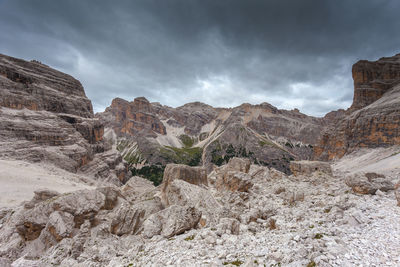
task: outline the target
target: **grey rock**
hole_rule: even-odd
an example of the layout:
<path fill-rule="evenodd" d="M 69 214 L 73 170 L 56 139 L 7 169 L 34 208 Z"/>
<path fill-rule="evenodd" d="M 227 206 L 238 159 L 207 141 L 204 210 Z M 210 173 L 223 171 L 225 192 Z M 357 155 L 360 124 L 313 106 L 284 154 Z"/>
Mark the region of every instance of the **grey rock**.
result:
<path fill-rule="evenodd" d="M 165 237 L 168 238 L 178 234 L 180 234 L 197 226 L 200 220 L 201 216 L 201 212 L 196 209 L 197 208 L 186 206 L 186 207 L 174 205 L 169 207 L 156 213 L 151 215 L 144 223 L 144 228 L 143 232 L 145 237 L 150 238 L 155 235 L 160 234 Z"/>

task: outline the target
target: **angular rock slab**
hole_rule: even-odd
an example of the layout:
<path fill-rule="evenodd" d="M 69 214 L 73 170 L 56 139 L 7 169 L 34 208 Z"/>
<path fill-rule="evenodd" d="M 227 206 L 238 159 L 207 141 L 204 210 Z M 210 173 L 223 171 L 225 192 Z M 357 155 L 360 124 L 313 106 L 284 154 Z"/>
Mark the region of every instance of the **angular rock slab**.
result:
<path fill-rule="evenodd" d="M 196 227 L 200 220 L 201 216 L 201 212 L 195 208 L 188 206 L 184 207 L 182 206 L 173 205 L 152 215 L 144 222 L 143 226 L 144 228 L 143 233 L 145 237 L 150 238 L 156 235 L 160 234 L 165 237 L 168 238 L 173 236 L 179 234 Z"/>
<path fill-rule="evenodd" d="M 291 161 L 290 164 L 290 169 L 295 176 L 304 175 L 310 175 L 314 172 L 318 172 L 317 171 L 325 173 L 329 175 L 332 175 L 332 170 L 330 164 L 326 162 L 316 161 Z"/>

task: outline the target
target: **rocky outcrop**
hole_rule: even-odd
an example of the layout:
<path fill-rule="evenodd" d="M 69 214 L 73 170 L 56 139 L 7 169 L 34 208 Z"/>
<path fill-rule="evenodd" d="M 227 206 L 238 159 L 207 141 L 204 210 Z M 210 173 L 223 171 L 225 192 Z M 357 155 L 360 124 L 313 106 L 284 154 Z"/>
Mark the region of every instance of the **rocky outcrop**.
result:
<path fill-rule="evenodd" d="M 353 75 L 355 86 L 354 100 L 352 107 L 348 110 L 346 115 L 333 126 L 326 129 L 314 151 L 316 159 L 327 160 L 337 159 L 354 150 L 367 147 L 369 148 L 386 147 L 400 144 L 400 112 L 398 108 L 400 99 L 400 85 L 396 85 L 400 80 L 400 56 L 397 55 L 391 58 L 383 58 L 375 62 L 360 61 L 353 66 Z"/>
<path fill-rule="evenodd" d="M 248 174 L 250 166 L 250 162 L 248 159 L 232 158 L 227 165 L 225 165 L 215 170 L 217 177 L 215 182 L 215 186 L 217 190 L 228 190 L 234 192 L 238 191 L 239 192 L 247 192 L 253 185 L 252 181 L 252 177 Z"/>
<path fill-rule="evenodd" d="M 377 175 L 373 173 L 357 173 L 346 177 L 345 181 L 346 185 L 352 188 L 353 192 L 360 194 L 369 194 L 374 195 L 378 189 L 379 191 L 386 192 L 395 189 L 394 184 L 388 179 L 382 175 Z"/>
<path fill-rule="evenodd" d="M 371 104 L 380 98 L 389 90 L 400 82 L 400 53 L 392 57 L 385 57 L 373 62 L 365 60 L 361 60 L 352 66 L 352 74 L 354 82 L 354 94 L 353 103 L 350 109 L 355 110 L 362 108 Z"/>
<path fill-rule="evenodd" d="M 218 222 L 219 217 L 222 212 L 222 207 L 216 200 L 209 190 L 205 188 L 186 182 L 182 180 L 174 180 L 167 188 L 162 197 L 162 203 L 167 206 L 171 205 L 190 206 L 194 207 L 202 213 L 200 222 L 203 227 L 207 225 L 207 226 L 214 225 Z"/>
<path fill-rule="evenodd" d="M 144 220 L 148 218 L 150 215 L 159 211 L 163 208 L 161 204 L 158 200 L 149 200 L 138 203 L 134 205 L 129 205 L 128 203 L 124 203 L 116 212 L 116 214 L 112 221 L 110 231 L 113 234 L 119 235 L 130 234 L 136 234 L 143 230 L 142 227 Z"/>
<path fill-rule="evenodd" d="M 131 102 L 119 98 L 113 99 L 111 106 L 106 109 L 104 116 L 100 116 L 106 123 L 107 126 L 112 128 L 118 135 L 135 136 L 140 135 L 156 137 L 156 134 L 166 134 L 165 126 L 162 124 L 158 117 L 152 114 L 152 107 L 148 100 L 143 97 L 140 97 Z"/>
<path fill-rule="evenodd" d="M 155 235 L 161 234 L 163 236 L 168 238 L 178 234 L 180 234 L 195 227 L 199 223 L 201 216 L 201 212 L 193 207 L 187 207 L 181 206 L 173 205 L 161 211 L 150 216 L 144 223 L 144 234 L 147 238 L 151 238 Z"/>
<path fill-rule="evenodd" d="M 208 185 L 206 170 L 201 167 L 193 167 L 180 164 L 169 164 L 165 167 L 162 186 L 162 192 L 171 184 L 173 180 L 178 179 L 183 180 L 189 183 L 196 185 Z"/>
<path fill-rule="evenodd" d="M 290 168 L 292 172 L 295 176 L 304 175 L 310 175 L 314 172 L 321 172 L 325 173 L 329 175 L 332 175 L 332 170 L 330 164 L 326 162 L 314 161 L 294 161 L 290 162 Z"/>
<path fill-rule="evenodd" d="M 397 206 L 399 206 L 400 208 L 400 181 L 399 183 L 395 185 L 395 195 L 397 202 Z"/>
<path fill-rule="evenodd" d="M 0 106 L 15 109 L 21 109 L 26 108 L 32 110 L 44 110 L 55 113 L 63 113 L 70 114 L 85 118 L 93 118 L 93 110 L 91 102 L 86 96 L 83 87 L 79 81 L 68 75 L 55 70 L 43 64 L 35 62 L 29 62 L 0 54 Z"/>
<path fill-rule="evenodd" d="M 95 158 L 97 160 L 91 164 L 99 166 L 101 170 L 93 173 L 86 173 L 98 179 L 120 183 L 127 180 L 127 169 L 121 166 L 122 158 L 111 164 L 108 156 L 112 157 L 118 152 L 107 153 L 96 157 L 97 153 L 102 153 L 107 149 L 104 145 L 103 137 L 104 129 L 102 122 L 94 117 L 91 101 L 87 98 L 80 82 L 68 75 L 55 70 L 45 65 L 35 61 L 29 62 L 0 54 L 0 157 L 23 160 L 34 162 L 45 161 L 72 172 L 76 172 Z M 84 169 L 95 170 L 89 166 Z"/>

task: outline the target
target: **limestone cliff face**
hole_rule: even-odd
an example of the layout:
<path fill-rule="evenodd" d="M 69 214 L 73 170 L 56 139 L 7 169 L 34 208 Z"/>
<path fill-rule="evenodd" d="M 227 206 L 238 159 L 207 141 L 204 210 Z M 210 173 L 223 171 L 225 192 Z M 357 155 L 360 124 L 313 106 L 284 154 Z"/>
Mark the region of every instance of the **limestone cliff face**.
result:
<path fill-rule="evenodd" d="M 25 160 L 36 162 L 46 161 L 72 172 L 76 172 L 86 165 L 105 151 L 103 139 L 104 125 L 94 116 L 91 101 L 86 97 L 83 87 L 79 81 L 68 75 L 55 70 L 41 63 L 25 61 L 0 54 L 0 157 Z M 106 177 L 99 177 L 111 181 L 113 174 L 108 172 Z M 118 182 L 117 177 L 113 182 Z"/>
<path fill-rule="evenodd" d="M 354 83 L 354 94 L 353 103 L 350 110 L 357 110 L 375 102 L 377 99 L 381 98 L 384 93 L 400 82 L 400 53 L 392 57 L 385 57 L 373 62 L 362 60 L 353 65 L 352 72 Z"/>
<path fill-rule="evenodd" d="M 68 75 L 55 70 L 43 64 L 36 62 L 30 62 L 14 58 L 0 54 L 0 106 L 16 109 L 20 109 L 25 108 L 33 110 L 44 110 L 57 113 L 65 113 L 79 116 L 85 118 L 93 118 L 93 110 L 91 102 L 86 96 L 83 87 L 79 81 Z"/>
<path fill-rule="evenodd" d="M 165 134 L 166 132 L 164 125 L 161 122 L 158 117 L 152 114 L 152 109 L 151 105 L 148 100 L 142 97 L 143 98 L 137 98 L 131 102 L 118 98 L 114 99 L 110 107 L 105 111 L 110 113 L 112 120 L 107 120 L 104 116 L 103 118 L 115 131 L 119 135 L 124 135 L 133 136 L 141 132 L 144 135 L 155 136 L 156 133 L 161 134 Z"/>
<path fill-rule="evenodd" d="M 326 129 L 321 138 L 319 143 L 315 148 L 315 158 L 325 160 L 330 160 L 338 158 L 358 148 L 367 147 L 383 147 L 400 144 L 400 86 L 398 85 L 400 81 L 400 54 L 390 58 L 382 58 L 376 62 L 362 61 L 357 62 L 353 67 L 354 91 L 354 98 L 352 106 L 345 113 L 342 118 L 337 119 L 336 122 Z"/>

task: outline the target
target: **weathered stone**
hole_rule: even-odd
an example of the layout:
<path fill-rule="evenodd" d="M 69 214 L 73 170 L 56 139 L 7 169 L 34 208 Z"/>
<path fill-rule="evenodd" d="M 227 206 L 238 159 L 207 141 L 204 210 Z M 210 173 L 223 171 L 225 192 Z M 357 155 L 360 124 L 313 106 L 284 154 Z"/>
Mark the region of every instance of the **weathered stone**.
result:
<path fill-rule="evenodd" d="M 55 211 L 50 215 L 49 220 L 46 226 L 46 228 L 56 240 L 58 242 L 62 240 L 64 238 L 71 237 L 74 226 L 74 218 L 70 213 Z"/>
<path fill-rule="evenodd" d="M 155 235 L 160 234 L 163 236 L 168 238 L 178 234 L 180 234 L 197 226 L 200 220 L 201 216 L 201 212 L 196 209 L 197 208 L 186 206 L 186 207 L 174 205 L 171 206 L 152 215 L 144 222 L 144 236 L 150 238 Z"/>
<path fill-rule="evenodd" d="M 249 159 L 245 158 L 238 158 L 234 157 L 236 158 L 231 158 L 226 166 L 226 169 L 232 171 L 236 171 L 240 172 L 247 173 L 249 172 L 250 166 L 251 163 Z"/>
<path fill-rule="evenodd" d="M 37 238 L 48 222 L 50 216 L 54 211 L 58 211 L 68 213 L 72 215 L 74 219 L 74 227 L 78 227 L 86 220 L 93 221 L 95 216 L 101 208 L 105 207 L 106 200 L 106 196 L 97 190 L 81 190 L 73 193 L 68 193 L 46 201 L 36 204 L 35 207 L 21 214 L 16 223 L 16 227 L 18 232 L 24 240 L 33 240 Z"/>
<path fill-rule="evenodd" d="M 165 169 L 163 179 L 162 186 L 162 191 L 165 191 L 169 185 L 173 180 L 178 179 L 183 180 L 189 183 L 197 185 L 208 185 L 206 170 L 201 167 L 191 167 L 186 165 L 178 164 L 168 164 Z"/>
<path fill-rule="evenodd" d="M 400 181 L 399 183 L 395 185 L 395 195 L 397 202 L 397 204 L 400 208 Z"/>
<path fill-rule="evenodd" d="M 295 176 L 302 175 L 310 175 L 314 172 L 320 172 L 325 173 L 329 175 L 332 175 L 332 170 L 330 164 L 326 162 L 314 161 L 291 161 L 290 164 L 290 168 L 292 172 Z"/>
<path fill-rule="evenodd" d="M 214 225 L 218 220 L 219 215 L 222 211 L 222 207 L 215 199 L 209 190 L 200 187 L 186 182 L 182 180 L 174 180 L 167 188 L 164 194 L 163 193 L 162 201 L 165 206 L 174 205 L 186 206 L 190 206 L 194 207 L 202 213 L 202 226 L 206 226 Z"/>
<path fill-rule="evenodd" d="M 152 113 L 152 107 L 148 100 L 143 97 L 140 97 L 131 102 L 118 98 L 116 98 L 112 101 L 111 106 L 106 109 L 105 113 L 109 113 L 108 117 L 112 117 L 112 120 L 107 120 L 107 116 L 103 116 L 110 128 L 110 125 L 118 135 L 126 135 L 135 136 L 140 132 L 150 136 L 156 137 L 156 133 L 165 135 L 166 131 L 165 127 L 159 119 L 159 118 Z"/>
<path fill-rule="evenodd" d="M 221 218 L 218 225 L 216 227 L 217 234 L 220 236 L 227 233 L 228 234 L 239 235 L 240 229 L 240 222 L 237 220 L 233 218 Z"/>
<path fill-rule="evenodd" d="M 127 200 L 133 202 L 137 200 L 144 194 L 152 191 L 156 188 L 155 187 L 152 182 L 146 179 L 136 176 L 132 176 L 128 181 L 121 189 L 121 192 Z"/>
<path fill-rule="evenodd" d="M 248 192 L 248 190 L 254 185 L 251 181 L 252 178 L 249 174 L 232 171 L 228 171 L 221 174 L 223 175 L 218 176 L 215 186 L 217 190 L 228 190 L 233 192 L 237 191 L 242 192 Z"/>
<path fill-rule="evenodd" d="M 364 175 L 366 174 L 359 173 L 352 175 L 351 175 L 345 178 L 345 184 L 352 188 L 353 192 L 360 194 L 375 194 L 375 193 L 378 189 L 381 191 L 386 192 L 390 190 L 394 190 L 394 186 L 392 182 L 384 178 L 379 177 L 375 178 L 368 178 Z"/>
<path fill-rule="evenodd" d="M 26 208 L 33 208 L 35 204 L 60 195 L 58 192 L 52 190 L 44 189 L 39 189 L 35 191 L 34 192 L 34 196 L 31 201 L 30 201 L 23 206 Z"/>
<path fill-rule="evenodd" d="M 117 210 L 115 216 L 112 221 L 111 226 L 110 232 L 117 235 L 131 234 L 135 234 L 142 230 L 143 221 L 151 215 L 161 210 L 162 208 L 161 203 L 156 200 L 149 200 L 133 205 L 125 203 Z"/>

